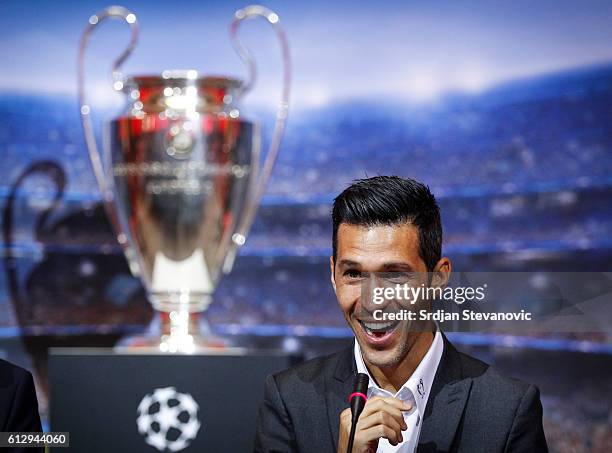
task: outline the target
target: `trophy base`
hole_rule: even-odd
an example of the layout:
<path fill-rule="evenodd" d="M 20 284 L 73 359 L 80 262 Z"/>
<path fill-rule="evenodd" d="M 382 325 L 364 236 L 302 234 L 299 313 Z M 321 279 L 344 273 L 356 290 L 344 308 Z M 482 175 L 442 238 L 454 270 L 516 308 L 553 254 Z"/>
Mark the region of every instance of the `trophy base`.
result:
<path fill-rule="evenodd" d="M 124 337 L 114 348 L 114 351 L 119 354 L 186 354 L 229 355 L 243 355 L 247 349 L 232 346 L 225 338 L 195 338 L 184 341 L 180 339 L 169 339 L 158 336 L 151 336 L 144 334 Z"/>
<path fill-rule="evenodd" d="M 210 330 L 209 324 L 200 313 L 189 313 L 185 311 L 173 311 L 169 312 L 157 312 L 145 333 L 122 338 L 114 348 L 115 352 L 125 354 L 222 354 L 234 355 L 244 353 L 245 348 L 233 347 L 230 340 L 213 334 Z"/>

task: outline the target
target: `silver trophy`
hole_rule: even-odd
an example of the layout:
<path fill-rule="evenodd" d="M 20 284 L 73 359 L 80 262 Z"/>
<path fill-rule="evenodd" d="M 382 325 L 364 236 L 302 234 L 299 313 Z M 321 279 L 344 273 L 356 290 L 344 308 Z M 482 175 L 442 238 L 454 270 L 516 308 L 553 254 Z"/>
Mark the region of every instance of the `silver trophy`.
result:
<path fill-rule="evenodd" d="M 134 275 L 139 276 L 157 313 L 149 332 L 123 341 L 121 348 L 154 348 L 162 352 L 190 353 L 213 347 L 225 347 L 227 343 L 212 336 L 202 315 L 211 301 L 211 297 L 222 275 L 231 271 L 238 248 L 244 244 L 276 159 L 287 116 L 290 84 L 290 61 L 287 41 L 277 14 L 262 6 L 249 6 L 236 12 L 230 28 L 230 37 L 236 51 L 248 68 L 248 78 L 244 81 L 233 78 L 204 76 L 193 70 L 168 70 L 159 75 L 125 77 L 119 70 L 136 45 L 138 37 L 138 23 L 135 15 L 123 7 L 111 6 L 90 18 L 80 42 L 78 66 L 78 90 L 83 130 L 95 176 L 109 217 Z M 283 83 L 273 136 L 264 162 L 260 168 L 260 131 L 258 125 L 241 114 L 239 102 L 252 87 L 256 76 L 255 63 L 237 36 L 238 27 L 244 20 L 261 16 L 271 24 L 280 42 L 283 59 Z M 127 99 L 126 110 L 107 125 L 102 156 L 96 143 L 85 90 L 85 54 L 90 35 L 96 27 L 107 19 L 123 19 L 131 29 L 131 42 L 111 67 L 113 88 L 124 93 Z"/>

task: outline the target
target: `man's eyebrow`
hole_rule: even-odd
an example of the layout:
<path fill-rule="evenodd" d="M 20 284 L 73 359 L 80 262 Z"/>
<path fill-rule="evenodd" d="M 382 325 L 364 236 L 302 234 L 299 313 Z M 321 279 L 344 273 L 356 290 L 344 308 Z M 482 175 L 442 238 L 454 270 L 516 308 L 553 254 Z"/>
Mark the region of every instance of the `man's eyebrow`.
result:
<path fill-rule="evenodd" d="M 339 266 L 352 267 L 361 267 L 360 263 L 351 260 L 345 259 L 341 259 L 338 264 Z"/>
<path fill-rule="evenodd" d="M 383 270 L 396 270 L 413 271 L 413 269 L 411 265 L 407 263 L 403 262 L 392 262 L 388 263 L 385 263 L 382 267 Z"/>
<path fill-rule="evenodd" d="M 414 270 L 408 263 L 404 262 L 389 262 L 385 263 L 379 268 L 381 272 L 392 270 L 398 271 L 406 271 L 410 272 Z M 360 268 L 362 267 L 360 263 L 352 260 L 346 259 L 341 259 L 338 264 L 339 267 L 351 267 Z"/>

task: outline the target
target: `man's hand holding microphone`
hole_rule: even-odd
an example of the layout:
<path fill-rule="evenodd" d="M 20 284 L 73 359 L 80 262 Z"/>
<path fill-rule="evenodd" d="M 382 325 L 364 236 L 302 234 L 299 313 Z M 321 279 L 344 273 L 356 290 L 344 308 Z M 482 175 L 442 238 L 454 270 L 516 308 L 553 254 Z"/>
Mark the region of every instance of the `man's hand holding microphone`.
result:
<path fill-rule="evenodd" d="M 404 420 L 403 411 L 408 411 L 412 408 L 411 404 L 392 397 L 381 397 L 377 396 L 370 399 L 366 397 L 369 379 L 366 374 L 359 373 L 356 379 L 355 390 L 349 397 L 351 407 L 344 410 L 340 415 L 340 421 L 338 445 L 338 453 L 375 453 L 378 447 L 379 438 L 385 438 L 393 445 L 397 445 L 403 441 L 402 431 L 406 430 L 407 426 Z"/>

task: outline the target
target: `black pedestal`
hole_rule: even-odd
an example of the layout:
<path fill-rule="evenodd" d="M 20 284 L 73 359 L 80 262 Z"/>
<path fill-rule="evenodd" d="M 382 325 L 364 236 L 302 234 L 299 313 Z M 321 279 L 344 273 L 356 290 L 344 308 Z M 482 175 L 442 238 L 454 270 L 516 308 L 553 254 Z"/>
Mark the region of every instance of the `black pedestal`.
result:
<path fill-rule="evenodd" d="M 150 355 L 116 354 L 109 350 L 78 349 L 74 350 L 59 349 L 51 351 L 49 360 L 50 400 L 50 426 L 52 431 L 66 431 L 70 433 L 70 451 L 91 453 L 179 451 L 184 452 L 252 452 L 257 409 L 263 395 L 263 386 L 266 375 L 286 368 L 299 361 L 296 357 L 283 354 L 251 353 L 244 355 Z M 67 449 L 55 449 L 63 453 Z"/>

